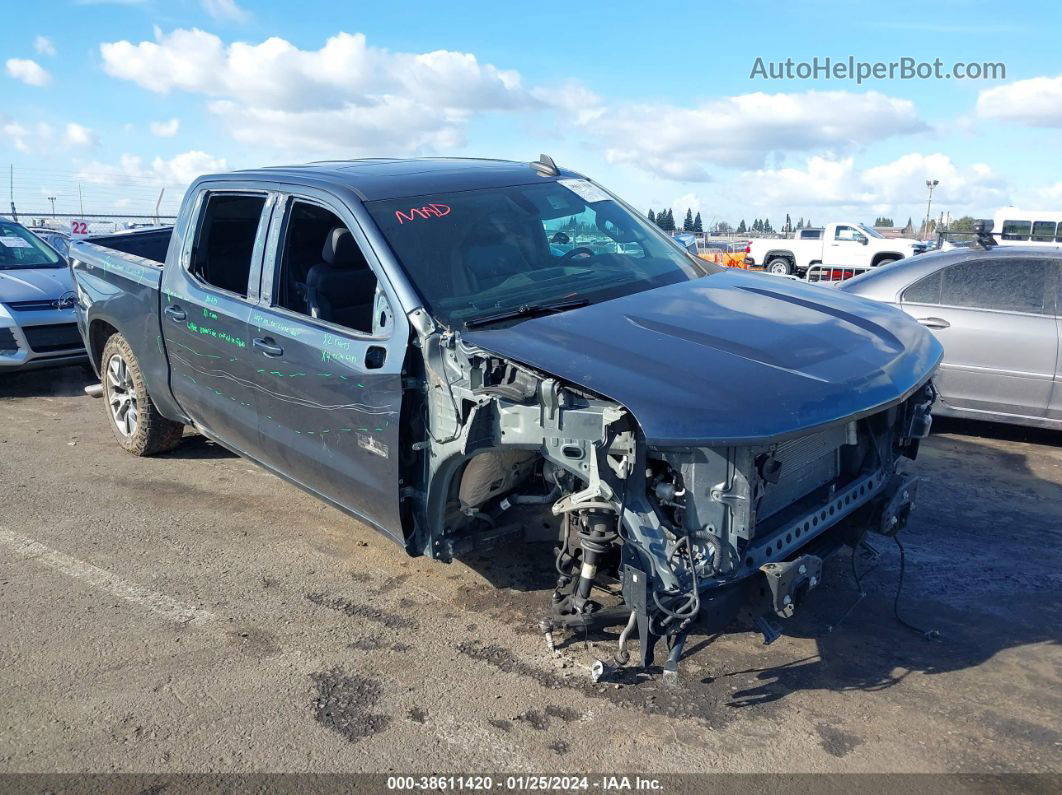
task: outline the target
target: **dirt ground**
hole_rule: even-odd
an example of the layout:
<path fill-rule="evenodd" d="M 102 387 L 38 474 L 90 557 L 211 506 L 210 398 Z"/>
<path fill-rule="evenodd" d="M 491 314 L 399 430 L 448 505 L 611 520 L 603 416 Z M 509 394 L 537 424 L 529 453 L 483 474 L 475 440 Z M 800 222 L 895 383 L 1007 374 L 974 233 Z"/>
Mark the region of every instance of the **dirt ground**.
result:
<path fill-rule="evenodd" d="M 927 641 L 892 618 L 900 558 L 891 541 L 877 539 L 878 561 L 859 560 L 866 596 L 859 604 L 847 553 L 827 561 L 825 579 L 772 646 L 740 625 L 722 636 L 691 638 L 679 688 L 667 688 L 654 676 L 593 685 L 588 672 L 594 656 L 611 657 L 611 638 L 563 637 L 559 657 L 551 658 L 535 626 L 553 584 L 548 541 L 511 544 L 493 556 L 448 565 L 408 557 L 389 540 L 196 435 L 170 454 L 137 460 L 114 444 L 101 402 L 83 396 L 86 370 L 70 368 L 0 378 L 0 771 L 509 772 L 1061 772 L 1062 763 L 1062 434 L 982 424 L 940 422 L 914 467 L 925 476 L 915 517 L 901 537 L 907 553 L 900 609 L 906 619 L 942 637 Z"/>

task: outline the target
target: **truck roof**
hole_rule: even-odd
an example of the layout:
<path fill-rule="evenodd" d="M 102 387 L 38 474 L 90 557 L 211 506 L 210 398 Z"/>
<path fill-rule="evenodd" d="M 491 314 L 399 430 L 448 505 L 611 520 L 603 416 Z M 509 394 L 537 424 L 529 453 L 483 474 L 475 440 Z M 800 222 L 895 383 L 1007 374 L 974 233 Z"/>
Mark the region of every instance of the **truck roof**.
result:
<path fill-rule="evenodd" d="M 364 201 L 534 183 L 552 177 L 541 172 L 541 164 L 501 160 L 466 158 L 436 158 L 403 159 L 381 158 L 311 162 L 303 165 L 275 166 L 234 172 L 238 177 L 274 181 L 295 180 L 304 184 L 308 182 L 340 185 L 352 190 Z M 579 177 L 583 175 L 561 168 L 557 177 Z M 219 174 L 203 178 L 232 178 L 233 174 Z"/>

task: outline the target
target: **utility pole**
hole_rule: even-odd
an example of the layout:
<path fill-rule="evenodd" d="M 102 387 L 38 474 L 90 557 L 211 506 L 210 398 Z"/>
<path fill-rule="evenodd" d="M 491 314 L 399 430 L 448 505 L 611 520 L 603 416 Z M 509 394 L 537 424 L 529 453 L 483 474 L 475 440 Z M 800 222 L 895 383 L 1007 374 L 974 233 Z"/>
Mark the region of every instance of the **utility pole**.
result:
<path fill-rule="evenodd" d="M 16 222 L 18 222 L 18 218 L 13 195 L 13 164 L 9 164 L 9 194 L 12 218 Z"/>
<path fill-rule="evenodd" d="M 47 198 L 51 205 L 51 213 L 54 220 L 55 214 L 55 206 L 56 196 L 48 196 Z"/>
<path fill-rule="evenodd" d="M 924 230 L 924 239 L 929 240 L 929 226 L 931 219 L 931 208 L 933 189 L 939 184 L 939 180 L 933 179 L 927 179 L 926 183 L 929 193 L 927 207 L 927 211 Z"/>
<path fill-rule="evenodd" d="M 84 213 L 83 198 L 81 185 L 82 184 L 78 183 L 78 184 L 80 211 L 81 216 L 84 217 Z"/>

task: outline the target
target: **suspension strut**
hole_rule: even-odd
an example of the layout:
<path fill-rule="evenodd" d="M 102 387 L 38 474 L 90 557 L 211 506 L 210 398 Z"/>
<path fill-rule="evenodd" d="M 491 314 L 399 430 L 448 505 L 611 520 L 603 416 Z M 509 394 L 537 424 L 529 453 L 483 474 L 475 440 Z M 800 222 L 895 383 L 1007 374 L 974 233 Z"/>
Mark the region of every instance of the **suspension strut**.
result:
<path fill-rule="evenodd" d="M 579 577 L 572 600 L 572 607 L 575 613 L 583 613 L 591 608 L 590 595 L 600 561 L 608 551 L 612 543 L 617 537 L 617 516 L 612 512 L 594 509 L 588 509 L 582 514 L 578 532 L 579 543 L 582 551 Z"/>

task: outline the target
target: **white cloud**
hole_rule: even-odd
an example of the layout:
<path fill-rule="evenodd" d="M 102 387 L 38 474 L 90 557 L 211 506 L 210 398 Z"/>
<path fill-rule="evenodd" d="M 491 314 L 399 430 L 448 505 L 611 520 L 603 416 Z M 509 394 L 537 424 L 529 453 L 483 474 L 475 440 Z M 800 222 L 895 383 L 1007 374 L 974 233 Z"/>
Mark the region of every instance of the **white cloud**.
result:
<path fill-rule="evenodd" d="M 65 127 L 64 142 L 71 146 L 81 148 L 90 148 L 95 146 L 99 143 L 97 137 L 92 130 L 82 125 L 70 121 Z"/>
<path fill-rule="evenodd" d="M 56 49 L 52 41 L 48 37 L 41 35 L 37 35 L 34 41 L 34 49 L 39 54 L 50 56 L 56 55 Z"/>
<path fill-rule="evenodd" d="M 929 128 L 918 117 L 912 102 L 873 92 L 811 91 L 802 93 L 782 94 L 753 93 L 715 100 L 690 108 L 656 104 L 622 105 L 597 114 L 585 125 L 588 132 L 602 140 L 610 163 L 628 163 L 655 174 L 685 181 L 706 181 L 711 178 L 704 164 L 753 168 L 763 165 L 772 152 L 845 151 L 892 136 L 921 132 Z"/>
<path fill-rule="evenodd" d="M 165 34 L 156 29 L 155 41 L 103 43 L 100 51 L 106 73 L 158 93 L 180 90 L 210 98 L 208 106 L 238 140 L 302 151 L 313 149 L 351 156 L 357 154 L 413 154 L 458 146 L 468 121 L 475 113 L 544 107 L 544 102 L 522 86 L 519 74 L 479 62 L 473 54 L 442 50 L 424 53 L 402 53 L 369 46 L 363 34 L 338 33 L 317 50 L 303 50 L 276 36 L 258 44 L 238 42 L 228 44 L 206 31 L 181 29 Z"/>
<path fill-rule="evenodd" d="M 983 118 L 1018 122 L 1041 127 L 1062 127 L 1062 75 L 1055 77 L 1037 77 L 1000 86 L 980 92 L 976 107 L 977 114 Z"/>
<path fill-rule="evenodd" d="M 235 0 L 201 0 L 201 4 L 203 8 L 212 18 L 223 21 L 244 22 L 250 18 L 249 12 L 239 6 Z"/>
<path fill-rule="evenodd" d="M 178 118 L 174 118 L 163 122 L 151 122 L 149 126 L 153 135 L 160 137 L 173 137 L 178 133 L 180 121 Z"/>
<path fill-rule="evenodd" d="M 26 123 L 0 117 L 0 132 L 19 152 L 37 154 L 46 154 L 65 149 L 82 149 L 95 147 L 98 143 L 97 135 L 89 128 L 77 123 L 69 122 L 63 126 L 60 133 L 48 122 Z"/>
<path fill-rule="evenodd" d="M 929 177 L 940 181 L 934 192 L 934 206 L 956 213 L 966 211 L 983 211 L 1006 203 L 1010 192 L 1007 183 L 986 164 L 976 163 L 962 168 L 944 154 L 909 153 L 889 163 L 858 170 L 853 158 L 810 157 L 803 168 L 762 169 L 743 173 L 736 182 L 742 185 L 743 201 L 754 207 L 797 212 L 811 208 L 832 208 L 836 211 L 870 212 L 888 214 L 898 208 L 906 208 L 906 214 L 923 205 L 927 195 L 925 180 Z"/>
<path fill-rule="evenodd" d="M 168 160 L 157 156 L 148 164 L 139 156 L 124 153 L 116 164 L 107 164 L 94 161 L 81 167 L 77 173 L 77 178 L 87 183 L 105 185 L 123 185 L 134 181 L 139 185 L 151 184 L 160 187 L 184 187 L 203 174 L 228 171 L 227 161 L 197 150 L 192 150 L 177 155 Z"/>
<path fill-rule="evenodd" d="M 5 68 L 8 75 L 29 85 L 36 86 L 47 86 L 51 81 L 50 73 L 33 60 L 12 58 L 6 61 Z"/>
<path fill-rule="evenodd" d="M 0 119 L 0 131 L 19 152 L 28 153 L 37 150 L 40 144 L 51 140 L 55 133 L 51 126 L 43 122 L 29 126 L 13 120 Z"/>

